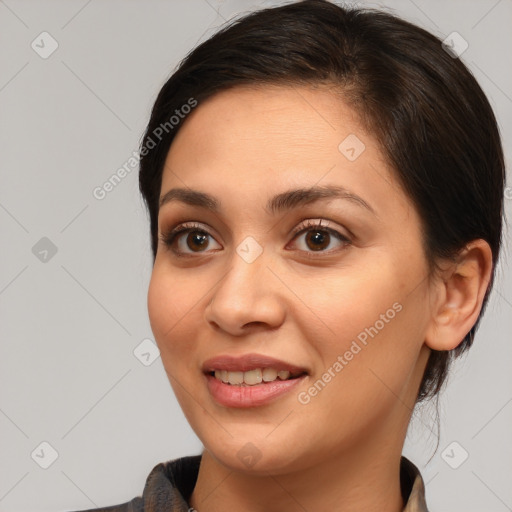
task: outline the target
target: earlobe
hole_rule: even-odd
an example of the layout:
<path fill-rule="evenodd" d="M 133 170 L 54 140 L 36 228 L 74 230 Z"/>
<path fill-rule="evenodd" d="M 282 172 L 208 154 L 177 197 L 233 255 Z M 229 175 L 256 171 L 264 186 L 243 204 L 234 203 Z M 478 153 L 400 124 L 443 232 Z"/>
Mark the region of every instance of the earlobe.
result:
<path fill-rule="evenodd" d="M 425 336 L 425 342 L 428 347 L 434 350 L 441 351 L 452 350 L 460 344 L 476 322 L 480 313 L 484 297 L 488 287 L 492 271 L 492 252 L 489 245 L 486 241 L 479 239 L 471 242 L 460 252 L 455 262 L 446 269 L 435 285 L 437 289 L 437 301 L 432 311 L 432 317 Z"/>

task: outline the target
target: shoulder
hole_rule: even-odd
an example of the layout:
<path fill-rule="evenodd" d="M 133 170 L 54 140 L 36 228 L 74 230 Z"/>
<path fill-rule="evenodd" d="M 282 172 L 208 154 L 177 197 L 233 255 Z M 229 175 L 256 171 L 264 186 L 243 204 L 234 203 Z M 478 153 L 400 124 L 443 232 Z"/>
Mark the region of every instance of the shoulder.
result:
<path fill-rule="evenodd" d="M 122 504 L 99 508 L 83 510 L 75 511 L 73 512 L 144 512 L 143 498 L 139 497 L 135 498 Z"/>
<path fill-rule="evenodd" d="M 121 504 L 99 508 L 72 511 L 76 512 L 170 512 L 183 510 L 189 498 L 192 492 L 196 482 L 201 459 L 200 455 L 179 458 L 157 464 L 151 471 L 147 477 L 142 496 L 138 496 L 127 502 Z"/>
<path fill-rule="evenodd" d="M 400 477 L 402 493 L 404 500 L 405 507 L 402 512 L 429 512 L 427 506 L 425 496 L 425 487 L 423 479 L 419 470 L 410 460 L 403 456 L 401 457 L 400 472 Z"/>

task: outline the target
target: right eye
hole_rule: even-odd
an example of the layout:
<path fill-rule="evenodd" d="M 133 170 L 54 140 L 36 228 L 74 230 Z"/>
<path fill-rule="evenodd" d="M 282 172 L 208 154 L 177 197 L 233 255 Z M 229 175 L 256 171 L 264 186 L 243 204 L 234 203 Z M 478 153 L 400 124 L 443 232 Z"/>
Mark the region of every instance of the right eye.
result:
<path fill-rule="evenodd" d="M 168 232 L 161 235 L 160 240 L 178 256 L 189 255 L 207 252 L 206 250 L 210 244 L 208 238 L 214 241 L 213 237 L 207 231 L 203 229 L 201 225 L 191 222 L 180 225 Z M 223 248 L 215 241 L 219 248 Z"/>

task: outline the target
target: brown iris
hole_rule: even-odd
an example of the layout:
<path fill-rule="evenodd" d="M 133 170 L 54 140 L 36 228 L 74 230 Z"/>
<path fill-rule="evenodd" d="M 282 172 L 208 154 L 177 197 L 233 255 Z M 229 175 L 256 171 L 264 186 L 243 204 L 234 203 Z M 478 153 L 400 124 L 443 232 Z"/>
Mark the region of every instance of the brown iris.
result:
<path fill-rule="evenodd" d="M 316 231 L 310 231 L 306 236 L 306 242 L 311 249 L 316 250 L 314 251 L 323 249 L 329 245 L 329 239 L 330 235 L 324 231 Z M 308 242 L 312 242 L 313 244 L 311 247 Z"/>
<path fill-rule="evenodd" d="M 200 250 L 207 247 L 208 241 L 208 235 L 199 231 L 192 231 L 187 234 L 186 243 L 191 250 L 195 250 L 196 247 Z"/>

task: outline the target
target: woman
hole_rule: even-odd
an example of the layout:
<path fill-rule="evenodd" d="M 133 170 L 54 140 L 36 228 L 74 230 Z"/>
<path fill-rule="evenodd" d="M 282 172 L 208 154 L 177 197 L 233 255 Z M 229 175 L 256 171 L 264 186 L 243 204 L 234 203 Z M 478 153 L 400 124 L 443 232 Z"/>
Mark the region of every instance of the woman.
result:
<path fill-rule="evenodd" d="M 163 87 L 155 103 L 141 147 L 140 188 L 149 210 L 154 265 L 148 295 L 149 318 L 166 372 L 185 416 L 206 449 L 201 454 L 156 465 L 147 480 L 142 496 L 122 505 L 96 510 L 156 512 L 198 510 L 299 511 L 427 511 L 422 477 L 414 464 L 400 455 L 412 412 L 416 403 L 438 396 L 452 360 L 470 347 L 491 289 L 500 248 L 504 182 L 503 155 L 495 117 L 480 87 L 460 60 L 433 35 L 391 15 L 375 11 L 345 9 L 323 0 L 307 0 L 256 12 L 229 25 L 191 52 Z"/>

